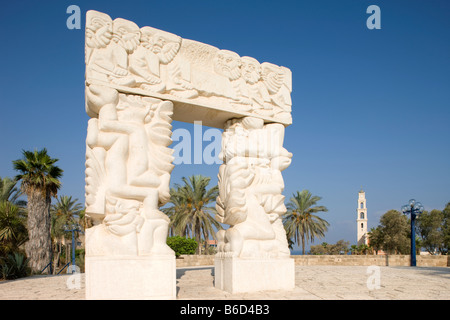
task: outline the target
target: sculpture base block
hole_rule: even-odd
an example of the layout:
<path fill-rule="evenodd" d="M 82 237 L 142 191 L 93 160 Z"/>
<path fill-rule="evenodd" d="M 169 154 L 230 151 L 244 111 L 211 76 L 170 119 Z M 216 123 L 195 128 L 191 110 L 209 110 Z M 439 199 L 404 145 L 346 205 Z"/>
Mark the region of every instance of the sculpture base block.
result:
<path fill-rule="evenodd" d="M 176 266 L 175 255 L 171 256 L 135 256 L 103 257 L 99 256 L 93 257 L 86 257 L 85 263 L 86 283 L 86 299 L 114 299 L 129 300 L 172 299 L 176 299 Z"/>
<path fill-rule="evenodd" d="M 271 259 L 267 259 L 226 257 L 215 256 L 215 288 L 226 291 L 230 293 L 238 293 L 253 292 L 267 290 L 292 290 L 295 286 L 295 264 L 294 259 L 289 258 Z"/>

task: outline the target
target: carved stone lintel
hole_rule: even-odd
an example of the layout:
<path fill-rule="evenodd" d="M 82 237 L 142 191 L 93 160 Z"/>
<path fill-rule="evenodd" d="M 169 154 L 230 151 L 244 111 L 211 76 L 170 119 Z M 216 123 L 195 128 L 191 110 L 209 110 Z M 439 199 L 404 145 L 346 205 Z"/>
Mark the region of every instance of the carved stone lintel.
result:
<path fill-rule="evenodd" d="M 251 116 L 261 118 L 269 122 L 278 122 L 288 126 L 292 121 L 290 112 L 292 104 L 290 96 L 292 78 L 290 69 L 266 62 L 260 63 L 252 57 L 241 57 L 235 52 L 224 50 L 202 43 L 187 39 L 183 39 L 175 34 L 149 27 L 140 28 L 133 22 L 119 18 L 112 20 L 107 14 L 91 10 L 86 13 L 86 80 L 88 84 L 100 84 L 112 87 L 122 92 L 151 96 L 172 101 L 177 109 L 173 119 L 190 122 L 190 118 L 186 117 L 179 106 L 187 105 L 196 105 L 204 107 L 195 109 L 205 115 L 209 109 L 217 113 L 235 114 L 234 116 Z M 219 123 L 209 119 L 204 119 L 207 125 L 222 127 L 224 121 Z M 95 110 L 88 109 L 88 114 L 95 114 Z M 199 116 L 196 120 L 203 119 Z"/>

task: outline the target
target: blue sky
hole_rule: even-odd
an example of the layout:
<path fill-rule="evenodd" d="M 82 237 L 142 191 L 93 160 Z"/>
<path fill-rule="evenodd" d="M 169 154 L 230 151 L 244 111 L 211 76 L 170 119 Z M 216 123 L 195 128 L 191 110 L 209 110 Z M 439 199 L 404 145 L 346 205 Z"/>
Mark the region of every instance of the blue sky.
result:
<path fill-rule="evenodd" d="M 421 201 L 427 210 L 443 208 L 450 198 L 450 3 L 446 1 L 319 0 L 313 1 L 88 1 L 19 1 L 4 3 L 0 12 L 0 32 L 3 44 L 0 54 L 2 69 L 0 76 L 0 176 L 14 176 L 12 161 L 21 157 L 21 150 L 47 147 L 50 156 L 60 159 L 58 164 L 64 171 L 60 194 L 70 195 L 84 202 L 84 176 L 85 140 L 88 117 L 84 108 L 84 13 L 91 9 L 134 21 L 140 26 L 151 26 L 246 56 L 288 67 L 293 72 L 293 124 L 286 129 L 285 147 L 294 154 L 292 165 L 283 172 L 286 188 L 284 193 L 288 200 L 296 190 L 306 189 L 324 198 L 319 202 L 330 210 L 321 216 L 332 224 L 325 238 L 315 241 L 333 243 L 341 239 L 356 243 L 356 209 L 358 192 L 362 186 L 366 193 L 370 228 L 378 225 L 380 216 L 390 209 L 400 209 L 411 197 Z M 179 183 L 182 176 L 201 174 L 212 177 L 212 184 L 217 182 L 218 165 L 182 165 L 174 168 L 171 183 Z M 73 4 L 78 5 L 82 13 L 81 30 L 70 30 L 66 27 L 67 7 Z M 381 30 L 371 30 L 366 27 L 367 7 L 374 4 L 381 8 Z M 174 121 L 173 128 L 193 128 L 188 124 Z"/>

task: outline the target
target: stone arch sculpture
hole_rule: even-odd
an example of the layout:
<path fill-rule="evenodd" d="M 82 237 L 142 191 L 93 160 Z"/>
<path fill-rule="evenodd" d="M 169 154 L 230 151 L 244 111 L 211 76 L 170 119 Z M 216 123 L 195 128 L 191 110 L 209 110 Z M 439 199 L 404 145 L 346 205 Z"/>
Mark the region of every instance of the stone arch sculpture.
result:
<path fill-rule="evenodd" d="M 292 155 L 283 146 L 285 127 L 291 124 L 291 73 L 289 69 L 224 50 L 150 27 L 139 28 L 134 22 L 119 18 L 112 20 L 107 14 L 88 10 L 86 17 L 86 90 L 86 111 L 89 116 L 86 144 L 86 214 L 94 220 L 94 226 L 86 231 L 86 282 L 87 298 L 172 298 L 176 297 L 175 282 L 175 259 L 173 251 L 166 245 L 169 220 L 158 208 L 169 200 L 169 184 L 173 158 L 171 148 L 171 120 L 187 122 L 201 120 L 204 125 L 224 129 L 221 156 L 223 162 L 219 170 L 219 195 L 216 202 L 218 222 L 230 225 L 229 229 L 218 232 L 218 253 L 216 257 L 216 287 L 230 292 L 285 288 L 293 287 L 293 262 L 289 257 L 289 250 L 281 216 L 286 210 L 282 193 L 284 184 L 281 172 L 290 165 Z M 266 284 L 250 279 L 258 273 L 272 274 Z"/>

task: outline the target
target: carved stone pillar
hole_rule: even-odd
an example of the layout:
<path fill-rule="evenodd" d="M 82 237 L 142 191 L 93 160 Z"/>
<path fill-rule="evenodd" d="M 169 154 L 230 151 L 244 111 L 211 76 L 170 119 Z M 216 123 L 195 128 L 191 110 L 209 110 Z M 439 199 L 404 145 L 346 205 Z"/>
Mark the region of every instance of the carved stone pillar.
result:
<path fill-rule="evenodd" d="M 173 110 L 173 102 L 121 93 L 114 89 L 102 86 L 91 85 L 86 88 L 87 108 L 99 116 L 89 119 L 86 143 L 86 214 L 93 219 L 94 226 L 86 230 L 86 298 L 91 299 L 134 299 L 175 298 L 176 293 L 175 274 L 175 254 L 166 244 L 169 220 L 158 208 L 169 200 L 169 182 L 172 169 L 172 150 L 167 147 L 171 144 L 171 118 Z"/>
<path fill-rule="evenodd" d="M 222 223 L 229 224 L 230 229 L 218 231 L 218 252 L 215 263 L 216 271 L 215 287 L 233 293 L 264 290 L 293 289 L 295 280 L 294 262 L 291 258 L 286 236 L 281 217 L 286 211 L 283 194 L 284 184 L 281 171 L 288 167 L 291 162 L 292 154 L 283 148 L 284 128 L 283 124 L 264 124 L 263 120 L 250 117 L 229 120 L 226 124 L 222 139 L 222 151 L 221 155 L 223 162 L 219 170 L 219 194 L 216 204 L 217 214 L 216 219 Z"/>

